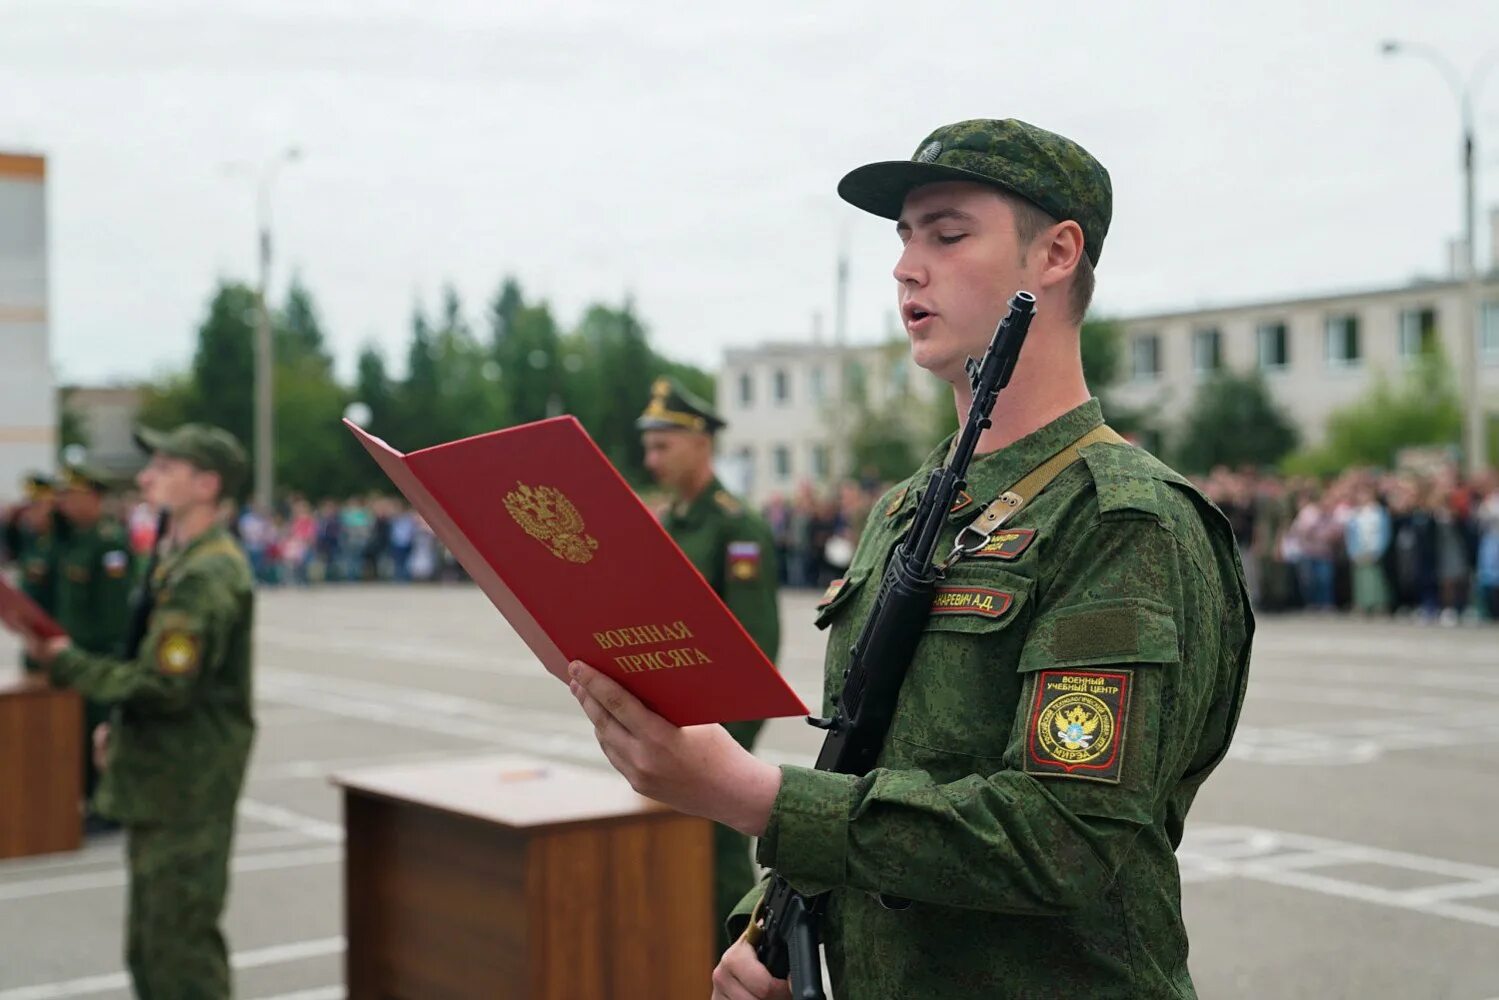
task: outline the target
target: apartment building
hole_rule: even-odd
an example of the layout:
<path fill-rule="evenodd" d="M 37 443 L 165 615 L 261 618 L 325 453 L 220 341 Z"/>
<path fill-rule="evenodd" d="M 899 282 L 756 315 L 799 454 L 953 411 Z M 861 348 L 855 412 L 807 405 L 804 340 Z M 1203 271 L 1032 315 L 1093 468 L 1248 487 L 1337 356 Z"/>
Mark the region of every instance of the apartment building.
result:
<path fill-rule="evenodd" d="M 909 415 L 914 438 L 927 428 L 936 395 L 947 388 L 911 363 L 904 339 L 842 348 L 810 338 L 806 341 L 780 341 L 727 351 L 718 379 L 717 409 L 729 424 L 720 434 L 718 471 L 725 484 L 759 504 L 773 494 L 790 494 L 804 481 L 822 488 L 849 474 L 849 438 L 853 422 L 851 413 L 840 414 L 835 401 L 862 399 L 871 410 Z"/>
<path fill-rule="evenodd" d="M 1328 415 L 1367 393 L 1378 373 L 1393 376 L 1414 362 L 1427 346 L 1438 345 L 1455 367 L 1461 361 L 1455 338 L 1460 330 L 1465 288 L 1461 281 L 1417 281 L 1394 287 L 1129 317 L 1123 321 L 1123 370 L 1120 384 L 1110 390 L 1110 397 L 1129 407 L 1155 407 L 1164 426 L 1179 424 L 1202 382 L 1218 371 L 1262 372 L 1273 397 L 1301 429 L 1306 443 L 1315 444 L 1323 439 Z M 1489 412 L 1499 412 L 1499 274 L 1491 272 L 1480 285 L 1480 306 L 1476 332 L 1480 394 Z"/>

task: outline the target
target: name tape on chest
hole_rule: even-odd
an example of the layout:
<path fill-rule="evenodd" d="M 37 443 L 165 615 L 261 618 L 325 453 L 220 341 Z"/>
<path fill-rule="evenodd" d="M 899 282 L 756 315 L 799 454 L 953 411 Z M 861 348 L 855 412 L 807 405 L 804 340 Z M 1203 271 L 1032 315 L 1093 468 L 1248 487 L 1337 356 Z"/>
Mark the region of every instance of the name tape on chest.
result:
<path fill-rule="evenodd" d="M 1129 701 L 1133 670 L 1056 670 L 1042 670 L 1035 674 L 1035 692 L 1028 721 L 1028 735 L 1022 770 L 1034 775 L 1076 778 L 1117 784 L 1121 779 Z"/>
<path fill-rule="evenodd" d="M 1034 539 L 1036 533 L 1034 529 L 1010 529 L 997 532 L 981 547 L 967 554 L 968 559 L 994 559 L 1010 561 L 1019 558 L 1027 549 Z"/>
<path fill-rule="evenodd" d="M 727 550 L 728 571 L 731 579 L 742 581 L 753 581 L 760 576 L 761 548 L 758 542 L 735 541 L 729 543 Z"/>
<path fill-rule="evenodd" d="M 893 517 L 900 509 L 908 492 L 909 487 L 903 486 L 894 494 L 884 511 L 884 517 Z"/>
<path fill-rule="evenodd" d="M 953 586 L 937 587 L 931 610 L 932 616 L 968 615 L 992 619 L 1000 618 L 1013 604 L 1013 596 L 1009 593 L 989 588 Z"/>
<path fill-rule="evenodd" d="M 839 578 L 832 581 L 826 589 L 816 606 L 819 609 L 826 607 L 834 600 L 841 591 L 847 582 L 845 578 Z"/>

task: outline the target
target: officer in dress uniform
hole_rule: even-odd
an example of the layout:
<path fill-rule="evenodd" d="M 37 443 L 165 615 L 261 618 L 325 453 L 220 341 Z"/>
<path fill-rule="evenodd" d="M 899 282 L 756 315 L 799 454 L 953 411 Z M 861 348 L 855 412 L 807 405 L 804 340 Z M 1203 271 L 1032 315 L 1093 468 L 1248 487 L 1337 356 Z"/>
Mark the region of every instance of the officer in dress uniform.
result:
<path fill-rule="evenodd" d="M 672 378 L 657 379 L 647 406 L 638 419 L 648 471 L 670 495 L 672 501 L 659 513 L 663 526 L 772 662 L 779 650 L 780 626 L 776 594 L 778 574 L 774 542 L 768 525 L 741 500 L 724 489 L 712 470 L 714 435 L 727 424 L 708 405 Z M 715 825 L 715 890 L 720 924 L 755 879 L 748 838 L 725 826 Z M 725 726 L 740 746 L 751 750 L 764 721 L 743 721 Z"/>

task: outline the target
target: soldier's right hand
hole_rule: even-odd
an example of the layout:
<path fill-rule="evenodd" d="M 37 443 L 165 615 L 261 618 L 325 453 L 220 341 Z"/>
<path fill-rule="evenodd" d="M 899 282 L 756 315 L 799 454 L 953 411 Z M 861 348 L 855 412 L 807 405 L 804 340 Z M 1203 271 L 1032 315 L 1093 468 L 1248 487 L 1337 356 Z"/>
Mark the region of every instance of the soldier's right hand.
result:
<path fill-rule="evenodd" d="M 789 981 L 774 979 L 758 958 L 754 949 L 747 941 L 740 939 L 725 952 L 712 976 L 713 989 L 712 1000 L 791 1000 Z"/>
<path fill-rule="evenodd" d="M 103 772 L 107 767 L 108 748 L 110 728 L 108 723 L 101 723 L 95 727 L 92 736 L 92 752 L 94 765 L 98 771 Z"/>

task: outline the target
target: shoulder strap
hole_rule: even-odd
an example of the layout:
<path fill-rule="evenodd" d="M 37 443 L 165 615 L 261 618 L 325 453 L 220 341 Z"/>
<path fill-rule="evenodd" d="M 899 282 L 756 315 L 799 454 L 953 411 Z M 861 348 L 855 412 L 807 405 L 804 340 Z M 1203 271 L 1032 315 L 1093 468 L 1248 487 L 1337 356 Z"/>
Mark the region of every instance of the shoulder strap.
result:
<path fill-rule="evenodd" d="M 1047 487 L 1064 470 L 1080 459 L 1082 449 L 1097 443 L 1127 444 L 1126 440 L 1105 424 L 1088 432 L 1047 459 L 989 504 L 977 518 L 959 532 L 952 553 L 939 567 L 939 571 L 944 571 L 964 555 L 974 552 L 986 544 L 992 534 L 1012 518 Z"/>

